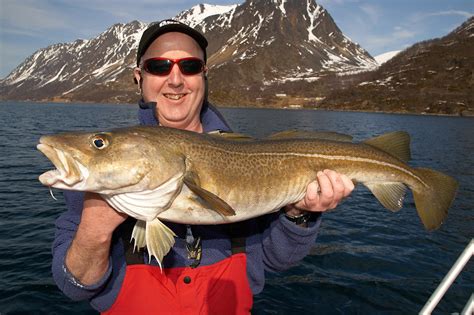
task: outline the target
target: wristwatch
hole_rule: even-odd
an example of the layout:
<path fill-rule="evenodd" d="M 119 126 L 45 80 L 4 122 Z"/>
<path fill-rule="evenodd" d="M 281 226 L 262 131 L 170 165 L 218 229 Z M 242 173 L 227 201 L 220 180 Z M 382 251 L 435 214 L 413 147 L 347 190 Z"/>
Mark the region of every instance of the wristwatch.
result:
<path fill-rule="evenodd" d="M 296 225 L 300 225 L 306 223 L 310 220 L 311 214 L 310 212 L 305 212 L 307 213 L 303 213 L 296 216 L 291 216 L 285 213 L 285 217 L 290 221 L 295 223 Z"/>

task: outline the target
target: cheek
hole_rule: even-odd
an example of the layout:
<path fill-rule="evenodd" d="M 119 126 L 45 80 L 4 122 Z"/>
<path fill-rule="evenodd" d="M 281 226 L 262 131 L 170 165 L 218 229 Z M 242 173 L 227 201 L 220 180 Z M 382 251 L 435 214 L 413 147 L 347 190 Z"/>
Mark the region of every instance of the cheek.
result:
<path fill-rule="evenodd" d="M 147 161 L 140 160 L 139 158 L 135 159 L 131 158 L 134 162 L 133 164 L 125 163 L 113 163 L 103 164 L 91 171 L 91 175 L 89 180 L 93 180 L 98 187 L 102 189 L 119 189 L 139 184 L 149 172 L 150 168 Z"/>
<path fill-rule="evenodd" d="M 195 101 L 198 102 L 203 98 L 205 91 L 205 83 L 202 78 L 203 77 L 196 77 L 188 81 L 188 85 L 189 89 L 193 91 L 193 92 L 192 96 Z"/>
<path fill-rule="evenodd" d="M 162 89 L 165 83 L 165 80 L 159 77 L 151 77 L 153 78 L 147 77 L 149 78 L 144 79 L 142 86 L 142 93 L 145 101 L 156 101 L 156 98 Z"/>
<path fill-rule="evenodd" d="M 201 91 L 203 92 L 205 88 L 205 82 L 203 78 L 204 77 L 198 76 L 194 77 L 194 76 L 189 78 L 188 83 L 190 88 L 194 90 L 193 91 L 197 92 Z"/>

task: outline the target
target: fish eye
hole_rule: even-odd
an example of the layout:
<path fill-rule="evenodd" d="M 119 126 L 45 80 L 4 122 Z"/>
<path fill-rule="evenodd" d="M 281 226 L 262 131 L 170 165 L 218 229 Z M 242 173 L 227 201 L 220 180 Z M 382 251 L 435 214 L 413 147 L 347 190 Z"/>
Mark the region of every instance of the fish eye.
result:
<path fill-rule="evenodd" d="M 100 136 L 95 136 L 92 140 L 92 145 L 96 148 L 100 150 L 101 150 L 107 147 L 108 145 L 108 141 L 104 138 Z"/>

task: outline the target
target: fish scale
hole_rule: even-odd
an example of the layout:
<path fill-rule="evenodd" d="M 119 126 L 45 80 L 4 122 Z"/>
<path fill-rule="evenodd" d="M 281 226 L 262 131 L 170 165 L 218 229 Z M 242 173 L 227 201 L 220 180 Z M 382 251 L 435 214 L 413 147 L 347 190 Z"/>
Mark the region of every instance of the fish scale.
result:
<path fill-rule="evenodd" d="M 284 132 L 273 135 L 265 139 L 256 139 L 234 134 L 201 134 L 163 127 L 137 126 L 96 133 L 69 133 L 41 137 L 38 147 L 52 162 L 57 169 L 41 175 L 39 179 L 45 185 L 57 188 L 95 192 L 100 194 L 117 210 L 139 219 L 132 233 L 136 246 L 147 248 L 150 255 L 161 261 L 174 243 L 174 234 L 160 220 L 186 224 L 223 224 L 241 221 L 277 211 L 286 204 L 293 203 L 303 198 L 308 184 L 315 179 L 318 171 L 332 169 L 367 187 L 386 209 L 397 211 L 401 208 L 407 186 L 412 190 L 419 216 L 424 226 L 430 230 L 437 228 L 443 223 L 457 190 L 457 181 L 447 175 L 430 169 L 410 167 L 407 163 L 410 157 L 409 136 L 404 132 L 394 132 L 369 139 L 361 143 L 350 143 L 351 137 L 334 133 Z M 100 148 L 94 147 L 97 143 L 101 144 Z"/>

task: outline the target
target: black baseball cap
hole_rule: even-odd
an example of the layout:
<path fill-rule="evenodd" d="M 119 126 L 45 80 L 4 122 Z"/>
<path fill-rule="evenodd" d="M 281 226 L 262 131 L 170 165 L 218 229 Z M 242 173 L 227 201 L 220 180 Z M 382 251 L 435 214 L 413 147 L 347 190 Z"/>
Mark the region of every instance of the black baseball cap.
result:
<path fill-rule="evenodd" d="M 198 31 L 192 28 L 185 24 L 175 20 L 169 19 L 151 24 L 144 32 L 140 40 L 137 52 L 137 66 L 139 66 L 140 59 L 145 53 L 148 48 L 154 40 L 163 34 L 170 32 L 178 32 L 183 33 L 193 38 L 200 46 L 204 53 L 204 61 L 207 62 L 207 57 L 206 50 L 208 43 L 205 37 Z"/>

